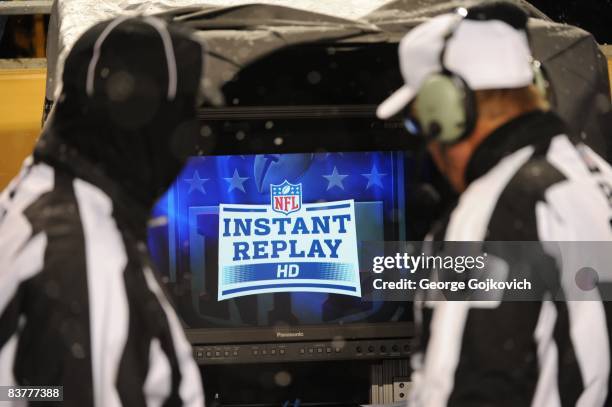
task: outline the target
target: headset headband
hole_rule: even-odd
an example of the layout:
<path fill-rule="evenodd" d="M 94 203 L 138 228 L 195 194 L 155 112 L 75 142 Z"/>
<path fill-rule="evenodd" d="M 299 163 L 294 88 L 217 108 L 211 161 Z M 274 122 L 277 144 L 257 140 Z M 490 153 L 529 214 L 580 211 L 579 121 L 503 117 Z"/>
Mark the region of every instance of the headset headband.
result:
<path fill-rule="evenodd" d="M 445 60 L 448 44 L 450 40 L 454 35 L 459 26 L 462 22 L 467 14 L 467 10 L 464 8 L 459 8 L 456 10 L 457 16 L 457 20 L 452 23 L 443 38 L 443 45 L 440 54 L 440 65 L 442 69 L 442 72 L 452 72 L 446 67 Z"/>
<path fill-rule="evenodd" d="M 172 43 L 172 39 L 166 26 L 161 20 L 151 17 L 144 17 L 143 20 L 155 29 L 159 35 L 163 45 L 167 64 L 168 74 L 168 83 L 167 98 L 170 102 L 175 99 L 177 91 L 177 64 Z M 95 70 L 100 57 L 101 47 L 103 43 L 113 30 L 131 17 L 120 17 L 108 24 L 97 39 L 94 46 L 93 54 L 88 67 L 86 83 L 86 91 L 88 96 L 92 97 L 94 93 L 94 88 Z"/>

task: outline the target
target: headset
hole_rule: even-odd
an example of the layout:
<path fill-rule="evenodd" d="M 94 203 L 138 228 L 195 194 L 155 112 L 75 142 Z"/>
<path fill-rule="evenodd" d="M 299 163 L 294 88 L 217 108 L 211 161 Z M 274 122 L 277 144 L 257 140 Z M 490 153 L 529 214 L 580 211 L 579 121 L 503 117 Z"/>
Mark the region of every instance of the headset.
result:
<path fill-rule="evenodd" d="M 474 129 L 478 114 L 474 92 L 463 78 L 449 69 L 444 62 L 449 42 L 468 13 L 465 8 L 457 9 L 458 16 L 457 22 L 453 24 L 445 36 L 440 56 L 441 71 L 430 75 L 426 78 L 413 101 L 404 110 L 404 123 L 406 128 L 410 133 L 423 136 L 427 141 L 436 140 L 445 145 L 456 144 L 468 136 Z M 533 59 L 532 65 L 534 80 L 533 84 L 541 95 L 549 99 L 548 89 L 549 85 L 540 62 Z M 498 18 L 486 18 L 490 20 Z"/>

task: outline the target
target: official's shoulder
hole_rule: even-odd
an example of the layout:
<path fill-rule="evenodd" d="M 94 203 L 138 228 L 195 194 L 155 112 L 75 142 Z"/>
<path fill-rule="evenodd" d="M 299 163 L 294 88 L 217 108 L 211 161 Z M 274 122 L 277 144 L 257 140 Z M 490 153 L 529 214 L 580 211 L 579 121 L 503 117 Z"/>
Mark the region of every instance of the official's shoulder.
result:
<path fill-rule="evenodd" d="M 547 191 L 552 187 L 567 180 L 565 175 L 561 172 L 543 156 L 536 156 L 524 163 L 510 180 L 500 195 L 490 218 L 485 238 L 489 240 L 520 240 L 525 241 L 538 240 L 536 209 L 537 202 L 546 202 Z"/>
<path fill-rule="evenodd" d="M 566 180 L 565 175 L 543 156 L 539 156 L 530 159 L 521 167 L 511 179 L 500 197 L 500 203 L 506 204 L 521 205 L 525 203 L 525 201 L 544 200 L 544 195 L 548 189 L 554 185 Z"/>
<path fill-rule="evenodd" d="M 517 172 L 529 161 L 533 153 L 533 148 L 528 146 L 506 157 L 484 175 L 473 181 L 461 195 L 458 204 L 451 214 L 450 219 L 445 235 L 445 240 L 468 241 L 479 241 L 485 239 L 488 223 L 495 209 L 510 183 L 517 176 Z"/>

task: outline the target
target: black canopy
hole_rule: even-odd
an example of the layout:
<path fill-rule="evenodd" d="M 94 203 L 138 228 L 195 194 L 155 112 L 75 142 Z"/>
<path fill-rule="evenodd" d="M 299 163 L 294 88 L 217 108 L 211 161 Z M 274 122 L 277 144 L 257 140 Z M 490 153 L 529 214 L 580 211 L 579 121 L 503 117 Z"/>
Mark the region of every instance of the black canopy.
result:
<path fill-rule="evenodd" d="M 397 0 L 385 5 L 359 20 L 351 20 L 280 6 L 255 4 L 226 7 L 211 6 L 175 9 L 161 14 L 166 18 L 177 21 L 197 30 L 199 38 L 206 44 L 207 55 L 205 80 L 209 105 L 223 105 L 223 95 L 218 90 L 247 66 L 289 47 L 307 44 L 340 44 L 397 43 L 410 29 L 432 17 L 452 10 L 459 6 L 465 7 L 476 2 L 427 0 Z M 574 133 L 588 141 L 593 148 L 608 158 L 612 156 L 608 141 L 610 109 L 610 91 L 606 61 L 592 35 L 576 27 L 552 22 L 544 14 L 524 0 L 513 0 L 531 16 L 529 24 L 530 37 L 533 53 L 543 64 L 553 86 L 555 97 L 555 108 L 570 125 Z M 390 93 L 395 89 L 389 88 L 386 92 Z"/>

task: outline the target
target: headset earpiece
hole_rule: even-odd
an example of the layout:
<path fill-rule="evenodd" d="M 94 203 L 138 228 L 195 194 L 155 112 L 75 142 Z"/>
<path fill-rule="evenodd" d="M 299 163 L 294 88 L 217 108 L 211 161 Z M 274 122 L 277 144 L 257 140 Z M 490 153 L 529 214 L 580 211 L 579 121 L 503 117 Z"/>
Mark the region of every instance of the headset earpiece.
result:
<path fill-rule="evenodd" d="M 476 115 L 476 111 L 473 93 L 463 79 L 449 72 L 443 72 L 430 75 L 422 85 L 414 101 L 414 114 L 418 117 L 422 133 L 429 140 L 435 139 L 444 144 L 452 144 L 459 141 L 473 130 Z"/>

